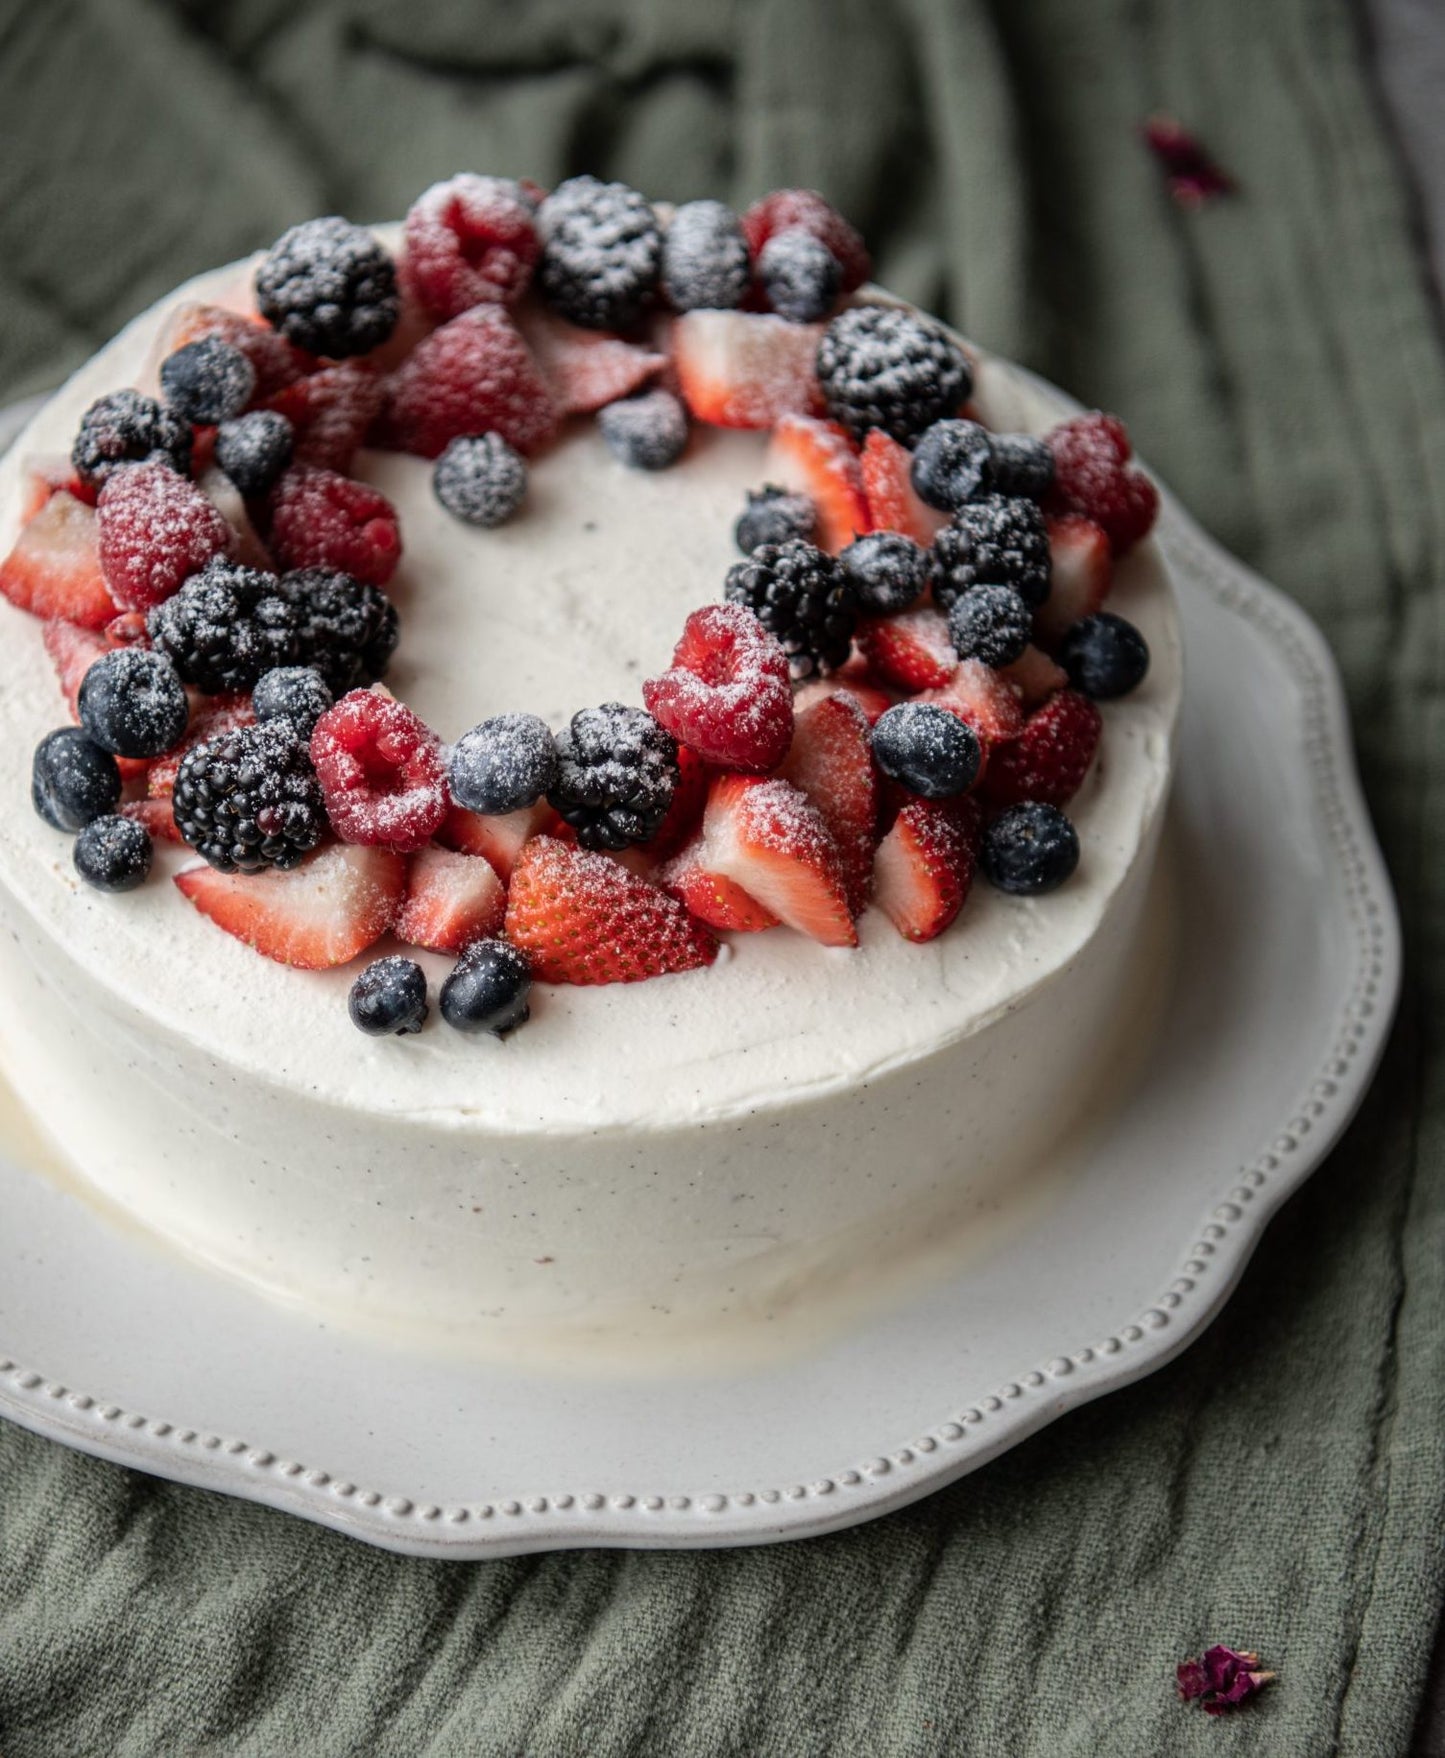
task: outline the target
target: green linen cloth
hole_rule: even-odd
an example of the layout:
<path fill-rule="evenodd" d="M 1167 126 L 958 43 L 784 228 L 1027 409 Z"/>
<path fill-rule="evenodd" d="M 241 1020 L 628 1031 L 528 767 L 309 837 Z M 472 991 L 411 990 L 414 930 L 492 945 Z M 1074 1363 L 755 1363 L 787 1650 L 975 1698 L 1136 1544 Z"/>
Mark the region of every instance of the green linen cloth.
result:
<path fill-rule="evenodd" d="M 1142 451 L 1217 536 L 1303 603 L 1330 635 L 1351 691 L 1363 770 L 1408 922 L 1410 986 L 1382 1075 L 1348 1139 L 1274 1224 L 1227 1312 L 1182 1359 L 1138 1386 L 1078 1412 L 945 1493 L 869 1527 L 807 1544 L 700 1555 L 568 1554 L 472 1565 L 400 1560 L 278 1514 L 95 1462 L 0 1424 L 0 1750 L 6 1758 L 110 1758 L 218 1753 L 274 1758 L 624 1755 L 981 1755 L 1396 1754 L 1408 1750 L 1445 1580 L 1445 1304 L 1440 1010 L 1445 969 L 1445 370 L 1406 197 L 1344 0 L 579 0 L 328 0 L 6 0 L 0 7 L 0 387 L 12 395 L 51 384 L 130 314 L 185 275 L 251 250 L 313 212 L 394 217 L 428 181 L 463 167 L 553 180 L 582 167 L 624 177 L 660 199 L 714 193 L 742 202 L 779 183 L 820 186 L 870 233 L 884 280 L 1129 422 Z M 1157 107 L 1199 129 L 1241 190 L 1195 214 L 1171 206 L 1135 129 Z M 1173 1665 L 1216 1638 L 1260 1648 L 1279 1681 L 1227 1722 L 1176 1702 Z"/>

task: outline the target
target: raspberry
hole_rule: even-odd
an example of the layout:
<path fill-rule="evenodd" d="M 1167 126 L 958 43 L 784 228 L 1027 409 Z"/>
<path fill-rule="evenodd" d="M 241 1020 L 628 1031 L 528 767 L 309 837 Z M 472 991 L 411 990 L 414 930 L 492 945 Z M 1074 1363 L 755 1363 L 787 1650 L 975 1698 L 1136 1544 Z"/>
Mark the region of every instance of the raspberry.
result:
<path fill-rule="evenodd" d="M 1059 690 L 1029 717 L 1019 738 L 993 746 L 982 784 L 985 796 L 993 805 L 1011 805 L 1024 800 L 1062 807 L 1077 792 L 1093 760 L 1101 733 L 1102 719 L 1094 703 L 1073 690 Z"/>
<path fill-rule="evenodd" d="M 403 547 L 396 513 L 389 500 L 371 487 L 323 468 L 294 464 L 283 473 L 268 498 L 269 523 L 268 544 L 279 565 L 289 570 L 319 567 L 342 571 L 372 585 L 383 586 L 395 571 Z"/>
<path fill-rule="evenodd" d="M 552 397 L 525 342 L 504 310 L 495 305 L 479 305 L 442 326 L 420 342 L 392 379 L 385 429 L 395 448 L 435 459 L 454 438 L 495 431 L 526 456 L 551 439 L 558 421 Z"/>
<path fill-rule="evenodd" d="M 321 717 L 312 733 L 310 750 L 332 825 L 343 841 L 358 844 L 381 844 L 407 853 L 422 848 L 440 825 L 448 806 L 442 750 L 437 738 L 414 713 L 397 700 L 360 689 L 345 696 Z"/>
<path fill-rule="evenodd" d="M 120 465 L 152 460 L 169 465 L 179 474 L 187 475 L 191 465 L 192 431 L 189 423 L 151 398 L 128 388 L 100 397 L 84 413 L 71 452 L 71 464 L 82 483 L 97 490 Z"/>
<path fill-rule="evenodd" d="M 690 615 L 668 672 L 643 684 L 643 700 L 657 722 L 709 763 L 760 773 L 773 769 L 787 754 L 793 731 L 793 708 L 788 660 L 781 646 L 749 611 L 736 604 L 711 605 Z"/>
<path fill-rule="evenodd" d="M 300 380 L 278 393 L 267 403 L 267 410 L 285 417 L 293 430 L 292 459 L 297 463 L 345 473 L 381 411 L 386 396 L 384 382 L 367 364 L 350 361 L 324 369 Z"/>
<path fill-rule="evenodd" d="M 755 263 L 773 235 L 789 230 L 802 230 L 826 246 L 842 267 L 842 291 L 851 292 L 870 276 L 872 263 L 862 237 L 852 225 L 816 191 L 805 189 L 785 189 L 772 192 L 753 204 L 742 217 L 742 229 Z"/>
<path fill-rule="evenodd" d="M 151 462 L 116 471 L 105 483 L 98 504 L 98 538 L 101 569 L 112 596 L 125 610 L 149 610 L 175 593 L 186 579 L 228 548 L 232 538 L 231 527 L 210 500 L 188 479 L 178 475 L 166 464 Z"/>
<path fill-rule="evenodd" d="M 398 322 L 399 308 L 394 265 L 389 255 L 369 231 L 334 215 L 307 221 L 288 230 L 264 257 L 255 276 L 256 301 L 263 316 L 293 344 L 314 354 L 334 358 L 366 353 L 386 342 Z"/>
<path fill-rule="evenodd" d="M 541 247 L 530 208 L 518 186 L 503 178 L 463 173 L 429 187 L 412 206 L 406 217 L 400 271 L 402 286 L 435 315 L 448 320 L 481 303 L 512 304 L 525 290 Z"/>
<path fill-rule="evenodd" d="M 1121 553 L 1148 534 L 1158 514 L 1158 493 L 1151 481 L 1129 463 L 1132 453 L 1127 431 L 1119 418 L 1096 411 L 1061 423 L 1046 436 L 1054 461 L 1054 481 L 1048 502 L 1051 511 L 1080 513 L 1105 530 L 1115 555 Z"/>
<path fill-rule="evenodd" d="M 638 321 L 660 275 L 661 239 L 654 211 L 644 197 L 623 183 L 605 183 L 584 174 L 564 181 L 541 205 L 537 221 L 544 247 L 537 275 L 542 296 L 550 307 L 585 329 L 627 330 Z"/>

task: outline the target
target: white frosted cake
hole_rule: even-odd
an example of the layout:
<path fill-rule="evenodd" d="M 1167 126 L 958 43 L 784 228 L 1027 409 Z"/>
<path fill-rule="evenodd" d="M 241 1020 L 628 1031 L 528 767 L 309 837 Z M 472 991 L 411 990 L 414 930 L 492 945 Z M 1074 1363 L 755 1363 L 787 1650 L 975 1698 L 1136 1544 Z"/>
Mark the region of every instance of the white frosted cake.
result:
<path fill-rule="evenodd" d="M 1160 555 L 1147 539 L 1119 557 L 1107 605 L 1143 634 L 1151 662 L 1139 687 L 1102 705 L 1102 747 L 1067 809 L 1080 846 L 1077 871 L 1048 895 L 1015 895 L 978 881 L 954 925 L 918 944 L 876 903 L 857 916 L 857 946 L 823 944 L 792 927 L 718 935 L 713 962 L 638 982 L 537 982 L 527 1025 L 504 1036 L 450 1030 L 436 1016 L 414 1035 L 365 1036 L 348 1017 L 348 994 L 365 960 L 405 952 L 437 983 L 455 958 L 384 939 L 338 969 L 289 969 L 191 908 L 169 876 L 198 864 L 193 849 L 158 840 L 149 881 L 122 896 L 83 883 L 65 837 L 29 809 L 23 765 L 11 767 L 8 835 L 0 842 L 0 949 L 10 1001 L 0 1015 L 0 1065 L 85 1184 L 168 1242 L 271 1295 L 330 1316 L 497 1349 L 739 1334 L 890 1275 L 941 1233 L 998 1213 L 1090 1108 L 1144 981 L 1142 928 L 1171 773 L 1182 673 L 1176 609 Z M 559 730 L 582 704 L 640 702 L 642 681 L 664 671 L 688 613 L 721 598 L 739 510 L 779 466 L 768 432 L 695 425 L 686 454 L 671 470 L 628 469 L 584 415 L 532 455 L 522 512 L 492 530 L 465 523 L 439 506 L 427 458 L 363 449 L 348 469 L 395 506 L 405 549 L 389 583 L 403 633 L 385 685 L 448 744 L 487 716 L 528 712 Z M 87 408 L 127 385 L 152 394 L 178 311 L 198 304 L 254 313 L 254 261 L 198 278 L 136 320 L 49 401 L 0 467 L 0 554 L 10 551 L 35 500 L 32 459 L 67 454 Z M 0 729 L 9 752 L 25 753 L 67 719 L 39 619 L 1 603 Z M 968 414 L 993 429 L 1043 435 L 1062 412 L 1008 364 L 979 359 Z M 661 879 L 644 846 L 622 858 L 645 883 Z M 324 888 L 337 843 L 302 867 Z M 211 476 L 207 482 L 233 518 L 239 501 Z M 259 874 L 247 886 L 294 885 L 296 875 Z M 839 686 L 836 675 L 809 685 L 811 701 Z"/>

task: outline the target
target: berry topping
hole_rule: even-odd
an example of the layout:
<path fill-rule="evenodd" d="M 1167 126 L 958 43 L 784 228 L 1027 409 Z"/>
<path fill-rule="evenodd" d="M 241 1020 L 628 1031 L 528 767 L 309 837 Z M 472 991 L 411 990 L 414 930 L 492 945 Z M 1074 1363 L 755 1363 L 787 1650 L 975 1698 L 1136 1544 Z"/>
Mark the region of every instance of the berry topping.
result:
<path fill-rule="evenodd" d="M 269 496 L 268 543 L 279 565 L 292 570 L 318 568 L 340 570 L 372 585 L 383 586 L 395 571 L 403 546 L 395 510 L 385 497 L 367 485 L 315 466 L 293 465 L 282 474 Z"/>
<path fill-rule="evenodd" d="M 193 905 L 218 926 L 264 956 L 299 969 L 325 969 L 345 964 L 378 940 L 390 926 L 400 902 L 405 882 L 405 861 L 390 849 L 332 845 L 319 849 L 293 870 L 255 875 L 227 874 L 203 863 L 176 873 L 174 883 Z"/>
<path fill-rule="evenodd" d="M 539 836 L 526 843 L 513 871 L 509 889 L 505 929 L 508 940 L 527 955 L 535 978 L 546 982 L 588 984 L 638 981 L 706 966 L 716 958 L 717 946 L 711 934 L 673 897 L 608 856 L 573 847 L 550 836 Z"/>
<path fill-rule="evenodd" d="M 160 367 L 161 388 L 168 407 L 191 424 L 218 424 L 241 414 L 256 391 L 256 368 L 240 349 L 220 337 L 212 336 L 187 343 L 168 356 Z"/>
<path fill-rule="evenodd" d="M 944 685 L 931 691 L 926 699 L 935 702 L 967 721 L 988 749 L 1017 737 L 1024 727 L 1024 718 L 1017 694 L 1001 674 L 976 658 L 960 662 Z"/>
<path fill-rule="evenodd" d="M 999 747 L 992 753 L 982 789 L 993 804 L 1008 804 L 1021 801 L 1039 801 L 1062 807 L 1075 795 L 1093 761 L 1101 731 L 1101 714 L 1091 701 L 1071 689 L 1057 692 L 1029 716 L 1019 737 Z"/>
<path fill-rule="evenodd" d="M 548 794 L 551 804 L 576 831 L 579 843 L 586 849 L 616 849 L 649 841 L 664 820 L 679 774 L 675 739 L 645 710 L 613 703 L 579 711 L 556 741 L 559 773 Z"/>
<path fill-rule="evenodd" d="M 936 603 L 946 610 L 961 593 L 978 584 L 1002 584 L 1014 587 L 1029 608 L 1036 608 L 1046 600 L 1050 587 L 1050 550 L 1044 519 L 1036 503 L 1028 499 L 988 493 L 964 505 L 938 534 L 934 546 L 933 590 Z"/>
<path fill-rule="evenodd" d="M 767 475 L 797 493 L 807 495 L 813 502 L 818 516 L 818 545 L 834 555 L 871 526 L 859 459 L 842 427 L 806 416 L 786 415 L 777 422 L 767 456 Z"/>
<path fill-rule="evenodd" d="M 803 228 L 795 227 L 773 233 L 757 256 L 757 275 L 772 311 L 794 322 L 814 322 L 827 316 L 836 304 L 843 277 L 842 265 L 824 243 Z"/>
<path fill-rule="evenodd" d="M 185 732 L 190 709 L 182 683 L 170 661 L 161 654 L 137 648 L 118 648 L 101 655 L 87 670 L 78 692 L 78 708 L 82 725 L 96 743 L 114 755 L 139 758 L 157 756 L 174 746 Z"/>
<path fill-rule="evenodd" d="M 947 685 L 957 668 L 958 658 L 951 641 L 947 622 L 941 613 L 927 606 L 862 623 L 858 632 L 859 647 L 878 677 L 908 693 Z"/>
<path fill-rule="evenodd" d="M 316 724 L 309 746 L 332 826 L 345 843 L 388 846 L 407 853 L 425 846 L 443 820 L 448 804 L 440 743 L 417 715 L 393 698 L 370 691 L 357 689 L 342 697 Z"/>
<path fill-rule="evenodd" d="M 252 704 L 257 722 L 285 721 L 302 737 L 308 740 L 317 720 L 333 703 L 333 694 L 318 670 L 310 666 L 285 666 L 271 669 L 263 673 L 254 687 Z"/>
<path fill-rule="evenodd" d="M 977 781 L 982 759 L 979 739 L 969 723 L 935 703 L 909 702 L 890 708 L 878 721 L 873 730 L 873 755 L 880 771 L 912 792 L 929 799 L 946 799 L 966 792 Z"/>
<path fill-rule="evenodd" d="M 660 725 L 709 764 L 763 773 L 783 761 L 793 734 L 793 710 L 788 659 L 781 646 L 750 611 L 735 603 L 708 606 L 689 615 L 668 672 L 643 684 L 643 701 Z"/>
<path fill-rule="evenodd" d="M 923 944 L 939 936 L 958 916 L 972 887 L 980 827 L 977 809 L 972 801 L 918 799 L 905 802 L 879 848 L 875 865 L 875 903 L 905 939 Z"/>
<path fill-rule="evenodd" d="M 153 855 L 152 840 L 142 825 L 118 814 L 92 818 L 76 837 L 73 853 L 74 869 L 88 885 L 105 892 L 127 892 L 142 884 L 150 872 Z"/>
<path fill-rule="evenodd" d="M 18 607 L 42 618 L 60 618 L 88 629 L 102 628 L 115 616 L 117 608 L 107 588 L 100 566 L 97 521 L 95 509 L 63 491 L 54 493 L 20 531 L 13 549 L 0 565 L 0 593 Z"/>
<path fill-rule="evenodd" d="M 421 968 L 414 961 L 399 955 L 391 955 L 372 961 L 356 978 L 348 994 L 348 1012 L 353 1024 L 368 1035 L 377 1036 L 413 1034 L 420 1031 L 428 1015 L 426 978 Z"/>
<path fill-rule="evenodd" d="M 1150 656 L 1147 644 L 1138 629 L 1125 619 L 1108 612 L 1093 614 L 1070 627 L 1060 647 L 1060 658 L 1075 689 L 1096 700 L 1110 700 L 1127 694 L 1136 688 L 1147 674 Z"/>
<path fill-rule="evenodd" d="M 316 668 L 334 695 L 375 682 L 385 674 L 399 639 L 399 622 L 394 604 L 379 588 L 334 568 L 316 567 L 292 571 L 281 578 L 281 591 L 292 601 L 297 617 L 297 647 L 300 663 Z"/>
<path fill-rule="evenodd" d="M 508 882 L 521 848 L 535 835 L 553 832 L 560 827 L 560 820 L 552 807 L 544 800 L 533 805 L 500 815 L 483 815 L 453 804 L 435 835 L 443 846 L 463 852 L 482 855 L 488 860 L 504 883 Z"/>
<path fill-rule="evenodd" d="M 1015 690 L 1026 707 L 1036 706 L 1057 690 L 1066 687 L 1069 681 L 1067 673 L 1037 646 L 1029 645 L 1017 659 L 1001 669 L 1001 673 Z"/>
<path fill-rule="evenodd" d="M 701 308 L 730 309 L 742 301 L 750 282 L 749 250 L 737 214 L 716 200 L 696 200 L 676 207 L 663 240 L 661 266 L 662 291 L 679 313 Z"/>
<path fill-rule="evenodd" d="M 312 373 L 279 392 L 268 404 L 269 413 L 281 415 L 292 425 L 292 457 L 295 462 L 345 474 L 380 414 L 386 400 L 386 382 L 368 363 L 351 360 Z"/>
<path fill-rule="evenodd" d="M 994 667 L 1004 666 L 1019 658 L 1029 644 L 1032 627 L 1031 609 L 1012 586 L 985 584 L 968 588 L 954 599 L 948 611 L 949 636 L 960 659 L 977 658 Z"/>
<path fill-rule="evenodd" d="M 1022 496 L 1042 501 L 1054 481 L 1054 457 L 1049 445 L 1044 440 L 1025 434 L 990 434 L 992 485 L 995 491 L 1010 496 Z"/>
<path fill-rule="evenodd" d="M 730 568 L 724 585 L 727 601 L 744 606 L 781 645 L 793 676 L 801 679 L 842 664 L 849 656 L 856 619 L 856 592 L 851 580 L 832 557 L 810 544 L 796 540 L 778 545 L 764 545 Z"/>
<path fill-rule="evenodd" d="M 470 812 L 491 815 L 511 814 L 533 805 L 555 785 L 558 763 L 555 741 L 546 723 L 536 716 L 519 712 L 495 716 L 467 732 L 449 751 L 447 761 L 451 798 Z"/>
<path fill-rule="evenodd" d="M 845 860 L 818 809 L 801 789 L 786 780 L 724 775 L 714 780 L 703 820 L 706 868 L 732 881 L 779 921 L 828 946 L 855 946 L 858 940 L 849 904 Z"/>
<path fill-rule="evenodd" d="M 930 567 L 928 554 L 917 542 L 895 530 L 880 530 L 859 537 L 839 553 L 839 563 L 855 587 L 860 611 L 867 615 L 890 616 L 907 609 L 918 600 L 928 583 Z"/>
<path fill-rule="evenodd" d="M 518 312 L 518 324 L 561 415 L 592 412 L 630 394 L 661 373 L 668 363 L 666 355 L 606 333 L 581 328 L 530 302 Z"/>
<path fill-rule="evenodd" d="M 169 798 L 147 798 L 126 802 L 119 807 L 120 815 L 140 825 L 153 840 L 162 840 L 179 845 L 184 842 L 175 823 L 173 810 Z"/>
<path fill-rule="evenodd" d="M 640 318 L 659 277 L 661 240 L 655 215 L 646 199 L 627 185 L 583 175 L 563 181 L 542 203 L 536 218 L 543 248 L 537 278 L 545 303 L 585 329 L 626 330 Z"/>
<path fill-rule="evenodd" d="M 302 375 L 313 363 L 266 323 L 222 307 L 196 304 L 178 307 L 165 333 L 165 353 L 171 353 L 192 342 L 211 337 L 223 340 L 244 354 L 256 372 L 255 398 L 267 399 Z"/>
<path fill-rule="evenodd" d="M 481 856 L 428 846 L 413 855 L 409 868 L 406 893 L 393 927 L 396 937 L 409 944 L 435 951 L 457 953 L 500 927 L 505 911 L 505 890 L 493 867 Z"/>
<path fill-rule="evenodd" d="M 204 699 L 195 712 L 182 741 L 145 767 L 147 797 L 169 803 L 181 762 L 189 751 L 199 745 L 238 728 L 256 724 L 250 697 L 237 695 Z"/>
<path fill-rule="evenodd" d="M 162 463 L 139 464 L 114 473 L 103 486 L 97 508 L 99 557 L 108 588 L 117 605 L 146 612 L 174 594 L 185 580 L 229 549 L 234 534 L 224 517 L 196 485 Z"/>
<path fill-rule="evenodd" d="M 755 261 L 759 259 L 772 236 L 790 230 L 802 230 L 821 242 L 842 267 L 842 291 L 852 292 L 867 279 L 872 267 L 864 241 L 854 227 L 821 195 L 810 189 L 780 189 L 765 196 L 748 208 L 742 219 L 742 230 Z"/>
<path fill-rule="evenodd" d="M 49 733 L 36 748 L 33 758 L 31 796 L 36 813 L 54 828 L 68 832 L 78 831 L 93 819 L 115 811 L 123 785 L 115 757 L 100 746 L 80 727 L 66 727 Z"/>
<path fill-rule="evenodd" d="M 1050 593 L 1045 603 L 1039 608 L 1036 623 L 1038 633 L 1047 643 L 1059 640 L 1069 627 L 1099 610 L 1113 584 L 1113 552 L 1105 531 L 1091 520 L 1075 514 L 1048 517 L 1046 522 L 1050 554 Z"/>
<path fill-rule="evenodd" d="M 171 466 L 179 475 L 189 474 L 193 438 L 189 422 L 149 397 L 128 388 L 105 395 L 92 404 L 82 417 L 70 458 L 80 481 L 97 488 L 121 465 L 152 460 Z"/>
<path fill-rule="evenodd" d="M 912 456 L 911 481 L 914 490 L 930 507 L 952 512 L 992 487 L 992 448 L 987 431 L 975 421 L 952 418 L 934 422 L 919 439 Z"/>
<path fill-rule="evenodd" d="M 215 462 L 244 497 L 258 497 L 267 493 L 294 456 L 294 434 L 290 421 L 279 412 L 264 409 L 251 412 L 219 425 L 215 444 Z"/>
<path fill-rule="evenodd" d="M 437 458 L 454 438 L 495 432 L 525 455 L 530 455 L 554 436 L 557 414 L 550 391 L 526 343 L 505 310 L 495 305 L 478 305 L 425 336 L 392 377 L 385 420 L 387 437 L 398 449 L 428 458 Z"/>
<path fill-rule="evenodd" d="M 399 273 L 402 287 L 437 317 L 448 320 L 480 303 L 512 304 L 525 290 L 541 248 L 531 206 L 516 183 L 502 178 L 462 173 L 430 186 L 413 204 L 406 217 Z"/>
<path fill-rule="evenodd" d="M 694 310 L 677 318 L 673 331 L 674 363 L 683 397 L 695 419 L 718 426 L 749 429 L 769 429 L 783 416 L 818 414 L 823 406 L 815 365 L 820 328 L 789 323 L 776 315 L 734 311 Z"/>
<path fill-rule="evenodd" d="M 335 215 L 305 222 L 288 230 L 263 258 L 255 277 L 256 300 L 263 316 L 293 345 L 330 359 L 365 354 L 388 339 L 396 325 L 400 309 L 394 265 L 389 255 L 369 231 Z"/>
<path fill-rule="evenodd" d="M 798 712 L 793 741 L 780 775 L 802 790 L 819 811 L 838 848 L 849 909 L 855 917 L 862 912 L 870 893 L 878 811 L 878 788 L 871 750 L 868 719 L 857 699 L 845 690 L 814 702 Z"/>
<path fill-rule="evenodd" d="M 776 485 L 769 484 L 759 491 L 748 491 L 746 508 L 735 523 L 734 534 L 738 548 L 747 555 L 765 544 L 780 544 L 795 539 L 811 541 L 816 531 L 817 519 L 816 510 L 809 496 L 791 493 Z"/>
<path fill-rule="evenodd" d="M 1130 463 L 1131 446 L 1124 424 L 1116 417 L 1096 412 L 1061 423 L 1046 436 L 1054 461 L 1054 481 L 1050 496 L 1051 511 L 1080 513 L 1104 529 L 1116 556 L 1143 538 L 1151 530 L 1158 513 L 1158 492 L 1148 478 Z"/>
<path fill-rule="evenodd" d="M 489 1032 L 501 1038 L 529 1019 L 532 970 L 527 954 L 519 947 L 498 939 L 481 939 L 468 947 L 442 985 L 439 1006 L 449 1026 L 468 1033 Z"/>
<path fill-rule="evenodd" d="M 872 680 L 866 660 L 857 655 L 838 671 L 825 678 L 812 679 L 794 691 L 795 717 L 814 703 L 835 695 L 846 695 L 861 708 L 869 725 L 873 725 L 893 703 L 894 698 L 886 689 Z"/>
<path fill-rule="evenodd" d="M 433 491 L 440 504 L 461 521 L 482 528 L 494 528 L 510 520 L 520 508 L 527 490 L 527 467 L 521 456 L 499 433 L 453 438 L 436 462 L 433 472 Z"/>
<path fill-rule="evenodd" d="M 708 870 L 706 839 L 700 833 L 691 843 L 661 869 L 657 878 L 667 891 L 681 901 L 693 917 L 713 928 L 733 932 L 757 932 L 780 926 L 778 919 L 732 880 Z"/>
<path fill-rule="evenodd" d="M 937 532 L 946 522 L 946 516 L 920 499 L 911 482 L 912 452 L 877 427 L 868 432 L 862 448 L 860 466 L 871 528 L 898 532 L 925 546 L 931 544 Z"/>
<path fill-rule="evenodd" d="M 639 395 L 616 401 L 601 409 L 598 416 L 599 431 L 610 451 L 626 466 L 652 471 L 668 468 L 682 456 L 688 442 L 688 425 L 686 411 L 676 396 L 664 389 L 655 388 Z"/>
<path fill-rule="evenodd" d="M 149 612 L 148 629 L 155 652 L 166 657 L 185 681 L 210 694 L 250 690 L 265 670 L 294 663 L 297 657 L 297 614 L 293 602 L 275 575 L 218 557 L 186 581 L 181 590 Z"/>
<path fill-rule="evenodd" d="M 1079 840 L 1073 824 L 1056 805 L 1030 801 L 1014 805 L 986 827 L 979 856 L 986 877 L 997 889 L 1017 895 L 1034 896 L 1053 891 L 1075 872 L 1080 856 Z"/>
<path fill-rule="evenodd" d="M 304 739 L 288 721 L 274 721 L 226 732 L 190 748 L 180 762 L 172 796 L 174 818 L 181 837 L 219 871 L 254 873 L 273 866 L 283 870 L 295 867 L 321 840 L 327 825 L 321 791 Z"/>
<path fill-rule="evenodd" d="M 972 374 L 961 350 L 938 325 L 910 311 L 894 307 L 862 305 L 843 312 L 828 325 L 818 348 L 817 373 L 830 414 L 861 441 L 870 429 L 879 428 L 904 445 L 912 444 L 933 422 L 955 413 L 972 391 Z"/>

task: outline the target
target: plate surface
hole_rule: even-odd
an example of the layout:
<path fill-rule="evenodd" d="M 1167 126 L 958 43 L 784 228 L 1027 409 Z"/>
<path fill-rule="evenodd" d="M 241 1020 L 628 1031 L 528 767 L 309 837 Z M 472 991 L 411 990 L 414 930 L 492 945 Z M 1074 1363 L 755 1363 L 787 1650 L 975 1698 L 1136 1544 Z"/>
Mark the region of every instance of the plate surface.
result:
<path fill-rule="evenodd" d="M 1343 697 L 1325 642 L 1303 613 L 1217 548 L 1166 494 L 1159 534 L 1179 592 L 1189 673 L 1168 841 L 1183 932 L 1164 1013 L 1128 1101 L 1094 1134 L 1048 1202 L 959 1267 L 803 1357 L 736 1373 L 579 1379 L 407 1352 L 282 1311 L 172 1255 L 28 1167 L 19 1137 L 0 1158 L 0 1414 L 66 1444 L 167 1477 L 256 1499 L 400 1551 L 463 1558 L 583 1545 L 703 1547 L 809 1536 L 880 1515 L 975 1469 L 1074 1406 L 1153 1370 L 1185 1346 L 1222 1306 L 1272 1212 L 1321 1160 L 1356 1108 L 1382 1050 L 1400 978 L 1394 902 L 1355 777 Z M 0 419 L 0 450 L 17 426 Z"/>

